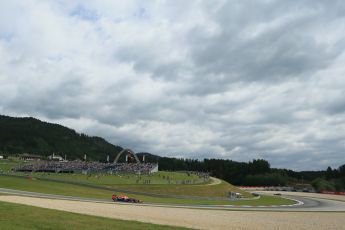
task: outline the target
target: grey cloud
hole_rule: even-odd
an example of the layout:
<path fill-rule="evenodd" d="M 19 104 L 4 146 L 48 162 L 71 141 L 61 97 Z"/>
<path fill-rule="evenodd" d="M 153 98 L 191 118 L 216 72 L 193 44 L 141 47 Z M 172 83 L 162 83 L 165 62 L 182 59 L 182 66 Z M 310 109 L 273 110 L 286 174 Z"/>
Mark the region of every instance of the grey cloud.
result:
<path fill-rule="evenodd" d="M 260 3 L 256 1 L 236 2 L 178 2 L 174 3 L 110 2 L 102 4 L 91 1 L 72 3 L 21 3 L 8 3 L 0 12 L 5 21 L 14 20 L 11 28 L 0 21 L 0 113 L 33 116 L 75 128 L 79 132 L 105 137 L 110 142 L 139 151 L 144 151 L 166 156 L 180 156 L 198 158 L 223 158 L 241 161 L 248 161 L 254 158 L 264 158 L 270 161 L 272 166 L 299 169 L 320 169 L 339 166 L 344 158 L 344 73 L 343 64 L 345 60 L 344 15 L 345 4 L 340 0 L 331 4 L 321 1 L 269 1 Z"/>
<path fill-rule="evenodd" d="M 205 82 L 210 83 L 211 78 L 207 78 L 208 74 L 222 74 L 227 76 L 221 84 L 228 82 L 239 81 L 272 81 L 277 82 L 295 77 L 306 77 L 316 71 L 324 68 L 341 53 L 344 47 L 344 43 L 327 45 L 316 43 L 316 36 L 322 36 L 322 34 L 315 34 L 318 28 L 315 21 L 325 27 L 325 21 L 321 21 L 323 17 L 330 13 L 328 10 L 334 11 L 332 6 L 325 6 L 326 9 L 311 9 L 306 5 L 297 11 L 294 6 L 291 12 L 291 7 L 277 7 L 277 9 L 266 9 L 259 3 L 248 9 L 245 4 L 240 11 L 236 12 L 232 3 L 230 3 L 222 8 L 217 14 L 220 18 L 213 19 L 219 24 L 222 29 L 219 35 L 209 37 L 203 28 L 198 27 L 191 31 L 192 56 L 199 75 L 206 77 Z M 253 39 L 247 37 L 242 34 L 247 33 L 255 32 L 255 25 L 274 23 L 273 20 L 278 20 L 287 16 L 286 22 L 278 23 L 281 24 L 261 33 Z M 300 12 L 304 10 L 307 11 L 313 10 L 314 12 L 304 15 Z M 241 10 L 246 10 L 245 18 L 236 14 L 238 13 L 244 13 Z M 264 10 L 258 16 L 260 9 Z"/>
<path fill-rule="evenodd" d="M 343 114 L 345 111 L 345 99 L 344 101 L 345 96 L 345 92 L 343 91 L 339 97 L 335 99 L 334 99 L 325 105 L 324 106 L 324 110 L 328 113 L 332 115 L 341 114 Z"/>

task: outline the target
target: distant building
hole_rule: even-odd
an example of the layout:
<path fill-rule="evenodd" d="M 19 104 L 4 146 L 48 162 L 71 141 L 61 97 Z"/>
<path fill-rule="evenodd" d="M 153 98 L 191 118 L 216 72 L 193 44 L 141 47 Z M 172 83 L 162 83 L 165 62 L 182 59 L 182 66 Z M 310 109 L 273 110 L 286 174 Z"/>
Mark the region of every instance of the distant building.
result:
<path fill-rule="evenodd" d="M 4 159 L 4 156 L 0 155 L 0 159 Z"/>
<path fill-rule="evenodd" d="M 49 161 L 50 160 L 57 161 L 64 161 L 64 158 L 62 156 L 58 155 L 56 155 L 53 153 L 52 155 L 48 156 Z"/>
<path fill-rule="evenodd" d="M 38 161 L 42 159 L 42 157 L 41 156 L 32 154 L 25 153 L 20 155 L 19 154 L 19 158 L 20 160 L 31 161 Z"/>

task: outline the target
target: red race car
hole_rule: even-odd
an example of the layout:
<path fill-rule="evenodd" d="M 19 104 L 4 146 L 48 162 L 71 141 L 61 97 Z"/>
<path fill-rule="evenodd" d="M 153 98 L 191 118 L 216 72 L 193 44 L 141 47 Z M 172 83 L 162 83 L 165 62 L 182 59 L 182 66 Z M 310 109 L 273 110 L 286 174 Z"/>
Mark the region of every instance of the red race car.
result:
<path fill-rule="evenodd" d="M 118 196 L 113 194 L 112 196 L 112 200 L 115 202 L 121 202 L 136 203 L 141 203 L 143 202 L 137 199 L 127 197 L 129 196 L 122 195 Z"/>

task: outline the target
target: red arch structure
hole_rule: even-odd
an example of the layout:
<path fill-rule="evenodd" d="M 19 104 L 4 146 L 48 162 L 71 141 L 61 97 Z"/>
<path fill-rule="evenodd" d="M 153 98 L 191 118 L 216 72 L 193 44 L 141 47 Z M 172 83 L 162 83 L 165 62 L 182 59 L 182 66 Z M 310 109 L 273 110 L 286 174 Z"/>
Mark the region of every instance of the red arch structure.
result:
<path fill-rule="evenodd" d="M 114 163 L 117 163 L 120 157 L 123 153 L 129 153 L 134 156 L 135 159 L 137 163 L 140 163 L 140 161 L 138 157 L 132 150 L 128 149 L 123 149 L 116 157 L 114 161 Z"/>

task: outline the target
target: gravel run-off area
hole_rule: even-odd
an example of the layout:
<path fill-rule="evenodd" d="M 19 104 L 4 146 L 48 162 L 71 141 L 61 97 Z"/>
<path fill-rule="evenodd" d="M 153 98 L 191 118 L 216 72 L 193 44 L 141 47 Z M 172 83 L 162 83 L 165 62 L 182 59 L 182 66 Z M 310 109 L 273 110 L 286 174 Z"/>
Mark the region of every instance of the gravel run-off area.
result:
<path fill-rule="evenodd" d="M 336 229 L 334 230 L 344 229 L 345 223 L 345 213 L 331 213 L 309 212 L 270 212 L 248 211 L 239 211 L 205 210 L 182 208 L 159 207 L 141 206 L 126 204 L 98 203 L 49 199 L 26 197 L 7 195 L 9 196 L 0 196 L 0 201 L 10 202 L 29 205 L 46 208 L 72 212 L 77 213 L 120 219 L 141 221 L 143 222 L 187 227 L 201 229 L 295 229 Z"/>

